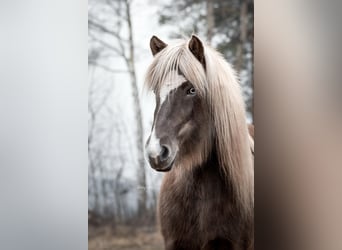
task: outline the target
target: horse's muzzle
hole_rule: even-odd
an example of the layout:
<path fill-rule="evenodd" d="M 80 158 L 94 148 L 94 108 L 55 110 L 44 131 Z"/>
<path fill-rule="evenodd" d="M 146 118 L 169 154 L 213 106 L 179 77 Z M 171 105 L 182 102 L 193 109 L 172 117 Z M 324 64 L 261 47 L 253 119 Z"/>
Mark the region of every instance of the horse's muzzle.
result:
<path fill-rule="evenodd" d="M 158 171 L 165 172 L 170 170 L 171 169 L 174 162 L 174 157 L 172 157 L 172 155 L 170 147 L 166 145 L 162 145 L 161 148 L 161 149 L 158 155 L 150 154 L 148 154 L 148 159 L 150 164 L 152 168 Z"/>

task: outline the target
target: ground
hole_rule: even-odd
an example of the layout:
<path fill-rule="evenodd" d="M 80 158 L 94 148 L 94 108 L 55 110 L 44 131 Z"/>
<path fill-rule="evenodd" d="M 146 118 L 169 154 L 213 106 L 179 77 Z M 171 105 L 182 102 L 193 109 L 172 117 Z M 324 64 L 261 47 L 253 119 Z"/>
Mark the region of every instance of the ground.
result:
<path fill-rule="evenodd" d="M 116 227 L 115 229 L 110 226 L 99 226 L 97 227 L 89 226 L 88 245 L 88 250 L 163 250 L 163 241 L 161 236 L 159 232 L 154 229 L 146 228 L 140 228 Z"/>

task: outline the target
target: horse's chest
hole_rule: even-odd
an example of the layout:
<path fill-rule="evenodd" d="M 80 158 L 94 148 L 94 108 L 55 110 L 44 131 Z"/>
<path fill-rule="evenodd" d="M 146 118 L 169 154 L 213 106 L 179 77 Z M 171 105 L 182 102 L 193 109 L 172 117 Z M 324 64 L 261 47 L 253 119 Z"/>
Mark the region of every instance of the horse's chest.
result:
<path fill-rule="evenodd" d="M 175 182 L 166 189 L 161 192 L 160 203 L 160 216 L 162 229 L 168 233 L 180 235 L 185 238 L 193 237 L 193 235 L 210 237 L 209 234 L 218 234 L 224 230 L 222 227 L 224 221 L 229 214 L 229 193 L 224 183 L 218 174 L 209 172 L 208 173 L 204 172 L 192 177 L 187 183 L 179 183 Z"/>

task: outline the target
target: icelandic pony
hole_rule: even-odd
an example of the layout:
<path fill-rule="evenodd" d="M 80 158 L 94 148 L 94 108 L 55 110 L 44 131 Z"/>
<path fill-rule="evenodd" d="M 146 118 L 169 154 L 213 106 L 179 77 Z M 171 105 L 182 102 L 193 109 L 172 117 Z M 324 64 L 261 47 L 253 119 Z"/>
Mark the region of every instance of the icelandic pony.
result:
<path fill-rule="evenodd" d="M 154 59 L 147 72 L 145 86 L 154 92 L 156 97 L 156 105 L 151 133 L 146 143 L 146 151 L 150 165 L 156 170 L 166 172 L 163 181 L 159 197 L 158 214 L 166 250 L 233 249 L 254 249 L 254 169 L 253 165 L 254 139 L 249 135 L 246 121 L 245 108 L 238 80 L 232 68 L 218 52 L 203 43 L 198 37 L 193 35 L 188 41 L 183 41 L 169 46 L 154 35 L 151 39 L 150 45 Z"/>

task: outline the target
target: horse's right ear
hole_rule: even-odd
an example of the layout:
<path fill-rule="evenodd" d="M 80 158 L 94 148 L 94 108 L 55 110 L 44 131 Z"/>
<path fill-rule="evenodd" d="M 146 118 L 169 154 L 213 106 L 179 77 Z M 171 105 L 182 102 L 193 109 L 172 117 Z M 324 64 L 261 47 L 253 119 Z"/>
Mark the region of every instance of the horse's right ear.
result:
<path fill-rule="evenodd" d="M 192 36 L 189 42 L 189 48 L 192 53 L 199 61 L 203 66 L 205 68 L 206 66 L 204 52 L 204 47 L 201 41 L 197 36 L 193 35 Z"/>
<path fill-rule="evenodd" d="M 150 40 L 150 46 L 153 56 L 154 56 L 162 50 L 168 45 L 165 43 L 157 37 L 156 36 L 152 36 L 152 38 Z"/>

